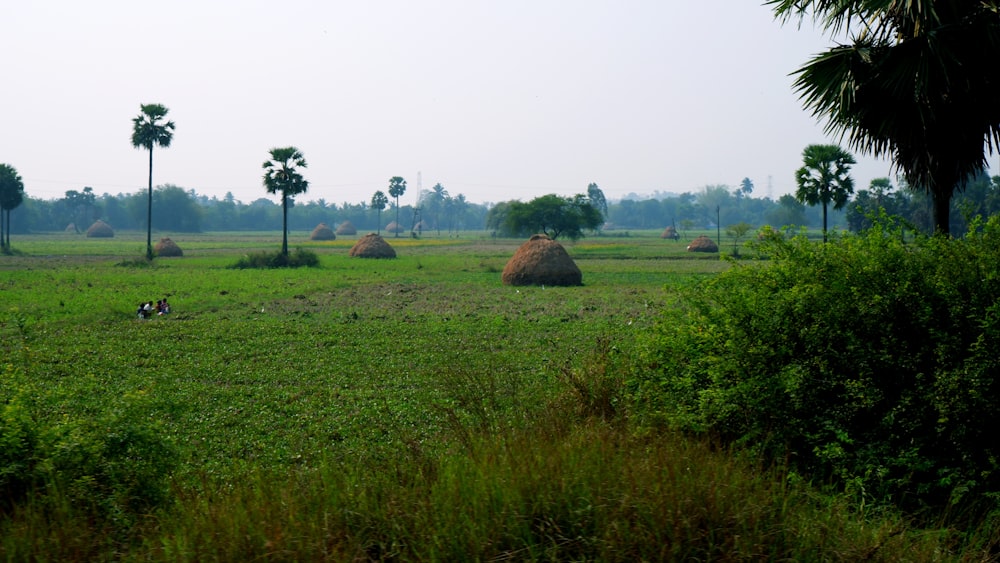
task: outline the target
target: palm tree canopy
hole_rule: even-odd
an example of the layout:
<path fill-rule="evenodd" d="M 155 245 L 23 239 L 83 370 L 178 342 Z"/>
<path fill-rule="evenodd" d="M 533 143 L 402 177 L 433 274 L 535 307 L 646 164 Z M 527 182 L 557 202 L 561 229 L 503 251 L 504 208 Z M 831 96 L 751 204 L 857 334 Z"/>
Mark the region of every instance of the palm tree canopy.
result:
<path fill-rule="evenodd" d="M 270 159 L 262 163 L 265 170 L 263 178 L 264 186 L 270 194 L 281 192 L 284 198 L 290 197 L 308 191 L 308 182 L 297 169 L 308 167 L 301 152 L 296 147 L 285 147 L 270 149 Z"/>
<path fill-rule="evenodd" d="M 388 203 L 388 198 L 383 192 L 379 190 L 374 193 L 371 202 L 371 207 L 380 211 L 384 210 Z"/>
<path fill-rule="evenodd" d="M 796 171 L 797 199 L 810 205 L 822 204 L 826 205 L 833 204 L 834 209 L 840 209 L 846 204 L 853 191 L 853 180 L 849 175 L 850 166 L 856 163 L 854 157 L 836 145 L 809 145 L 803 152 L 803 166 Z"/>
<path fill-rule="evenodd" d="M 140 106 L 141 113 L 133 119 L 132 145 L 136 148 L 142 148 L 150 150 L 156 145 L 164 148 L 169 147 L 172 140 L 175 125 L 173 121 L 162 122 L 169 110 L 161 104 L 144 104 Z"/>
<path fill-rule="evenodd" d="M 397 199 L 406 192 L 406 181 L 401 177 L 395 176 L 390 178 L 388 191 L 389 195 Z"/>
<path fill-rule="evenodd" d="M 23 202 L 24 190 L 23 182 L 16 169 L 12 166 L 8 164 L 0 164 L 0 209 L 11 210 L 17 207 Z"/>
<path fill-rule="evenodd" d="M 966 179 L 986 168 L 986 148 L 1000 147 L 1000 56 L 1000 3 L 995 1 L 869 0 L 768 0 L 778 18 L 786 20 L 811 13 L 820 27 L 836 35 L 846 30 L 850 37 L 849 44 L 836 46 L 816 56 L 796 72 L 795 88 L 814 115 L 827 118 L 827 131 L 847 137 L 850 148 L 878 157 L 889 156 L 911 186 L 929 191 L 939 201 L 935 212 L 939 228 L 947 232 L 947 205 L 956 189 L 962 187 Z"/>

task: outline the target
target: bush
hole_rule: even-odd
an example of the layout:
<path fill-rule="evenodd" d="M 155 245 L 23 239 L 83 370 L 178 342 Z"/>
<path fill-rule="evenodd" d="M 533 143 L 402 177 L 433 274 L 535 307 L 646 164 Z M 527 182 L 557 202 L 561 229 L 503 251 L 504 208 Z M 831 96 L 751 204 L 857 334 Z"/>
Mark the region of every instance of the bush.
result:
<path fill-rule="evenodd" d="M 0 500 L 0 511 L 5 511 L 30 498 L 56 503 L 67 502 L 84 511 L 91 511 L 95 515 L 127 526 L 139 515 L 160 504 L 168 497 L 167 479 L 175 463 L 175 451 L 141 415 L 131 416 L 127 414 L 111 415 L 92 420 L 63 417 L 55 421 L 40 419 L 33 404 L 44 399 L 45 391 L 26 382 L 16 369 L 9 365 L 5 368 L 0 389 Z"/>
<path fill-rule="evenodd" d="M 247 254 L 230 267 L 237 269 L 255 268 L 260 269 L 309 267 L 317 267 L 319 263 L 319 258 L 314 252 L 299 248 L 286 255 L 280 252 L 262 252 Z"/>
<path fill-rule="evenodd" d="M 863 235 L 837 238 L 822 246 L 803 238 L 763 237 L 756 247 L 773 262 L 738 265 L 686 293 L 648 342 L 640 375 L 631 383 L 647 418 L 743 444 L 816 480 L 830 480 L 846 490 L 912 510 L 932 506 L 938 508 L 983 494 L 1000 494 L 1000 438 L 994 430 L 1000 422 L 1000 412 L 995 407 L 1000 396 L 1000 362 L 995 353 L 1000 345 L 1000 221 L 995 217 L 978 232 L 961 241 L 936 236 L 904 245 L 901 234 L 877 226 Z"/>

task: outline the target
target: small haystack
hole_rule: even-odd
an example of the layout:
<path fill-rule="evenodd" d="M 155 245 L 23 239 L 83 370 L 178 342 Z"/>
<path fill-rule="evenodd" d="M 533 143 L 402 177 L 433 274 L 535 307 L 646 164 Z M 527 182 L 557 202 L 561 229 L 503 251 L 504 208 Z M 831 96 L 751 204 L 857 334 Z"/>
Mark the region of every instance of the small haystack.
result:
<path fill-rule="evenodd" d="M 661 238 L 666 239 L 679 240 L 680 236 L 675 227 L 671 226 L 667 226 L 661 234 Z"/>
<path fill-rule="evenodd" d="M 402 233 L 405 229 L 395 221 L 391 221 L 385 228 L 386 231 L 392 233 Z"/>
<path fill-rule="evenodd" d="M 705 235 L 697 236 L 688 246 L 687 249 L 690 252 L 718 252 L 718 248 L 717 244 Z"/>
<path fill-rule="evenodd" d="M 75 223 L 70 222 L 64 230 L 64 232 L 69 233 L 74 233 L 78 232 Z"/>
<path fill-rule="evenodd" d="M 379 235 L 373 233 L 369 233 L 358 240 L 349 252 L 349 256 L 367 258 L 395 258 L 396 254 L 394 249 Z"/>
<path fill-rule="evenodd" d="M 336 230 L 335 235 L 356 235 L 357 231 L 356 227 L 348 220 L 346 220 L 340 224 Z"/>
<path fill-rule="evenodd" d="M 114 237 L 114 232 L 110 225 L 98 219 L 86 232 L 86 237 L 93 238 L 110 238 Z"/>
<path fill-rule="evenodd" d="M 519 247 L 503 269 L 502 276 L 502 284 L 519 286 L 528 285 L 576 286 L 582 285 L 582 273 L 562 245 L 543 234 L 536 234 Z"/>
<path fill-rule="evenodd" d="M 336 239 L 336 235 L 333 230 L 324 223 L 321 222 L 311 233 L 310 240 L 319 241 L 328 241 Z"/>
<path fill-rule="evenodd" d="M 161 238 L 159 242 L 154 247 L 155 254 L 160 257 L 178 257 L 183 256 L 183 252 L 177 244 L 169 238 Z"/>

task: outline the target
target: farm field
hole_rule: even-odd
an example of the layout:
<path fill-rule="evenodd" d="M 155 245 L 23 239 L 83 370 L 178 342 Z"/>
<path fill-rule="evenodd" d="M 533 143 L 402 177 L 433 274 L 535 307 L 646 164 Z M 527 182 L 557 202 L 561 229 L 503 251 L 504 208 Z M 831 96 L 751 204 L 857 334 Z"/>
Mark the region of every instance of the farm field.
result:
<path fill-rule="evenodd" d="M 181 473 L 207 470 L 228 473 L 245 461 L 289 466 L 314 463 L 319 456 L 362 456 L 407 439 L 433 446 L 439 433 L 441 404 L 479 389 L 494 388 L 505 412 L 525 409 L 550 394 L 553 373 L 607 336 L 627 340 L 661 315 L 665 289 L 726 267 L 715 255 L 692 260 L 677 251 L 681 244 L 657 239 L 590 239 L 566 246 L 585 274 L 583 288 L 504 287 L 499 273 L 520 241 L 461 239 L 387 239 L 399 252 L 396 260 L 364 260 L 346 256 L 353 239 L 299 245 L 320 254 L 322 267 L 291 270 L 229 270 L 241 252 L 275 246 L 267 237 L 213 234 L 175 238 L 185 251 L 185 257 L 157 259 L 151 268 L 118 264 L 141 253 L 142 241 L 135 237 L 106 240 L 40 236 L 19 238 L 16 246 L 24 255 L 0 258 L 0 298 L 6 354 L 17 356 L 10 343 L 23 338 L 29 378 L 49 390 L 51 415 L 127 410 L 145 412 L 179 448 Z M 138 303 L 168 297 L 173 313 L 142 322 L 134 315 Z M 14 329 L 13 315 L 23 320 L 23 332 Z"/>
<path fill-rule="evenodd" d="M 564 245 L 583 273 L 583 287 L 509 287 L 499 281 L 505 263 L 521 243 L 464 232 L 459 238 L 386 238 L 399 255 L 393 261 L 350 258 L 354 236 L 320 243 L 291 232 L 289 247 L 310 249 L 320 257 L 319 268 L 244 270 L 230 268 L 245 253 L 279 248 L 280 233 L 211 233 L 172 236 L 186 255 L 143 262 L 144 233 L 118 233 L 114 239 L 93 240 L 61 234 L 16 237 L 14 255 L 0 256 L 0 372 L 8 417 L 27 412 L 33 426 L 56 429 L 54 466 L 85 467 L 59 498 L 89 499 L 98 515 L 43 500 L 0 524 L 0 556 L 10 559 L 272 560 L 415 559 L 698 559 L 743 553 L 745 558 L 829 552 L 849 558 L 881 548 L 887 561 L 897 553 L 925 555 L 941 548 L 933 536 L 898 535 L 899 522 L 861 520 L 837 503 L 818 505 L 730 456 L 683 440 L 660 439 L 599 421 L 619 398 L 627 364 L 644 332 L 668 318 L 673 289 L 694 284 L 731 266 L 716 254 L 685 253 L 685 242 L 664 241 L 655 233 L 592 237 Z M 137 319 L 136 305 L 165 297 L 173 307 L 169 316 Z M 165 475 L 169 492 L 144 491 L 141 480 L 150 475 Z M 98 451 L 109 467 L 89 467 L 86 452 Z M 679 464 L 698 467 L 694 474 L 677 473 Z M 676 510 L 686 505 L 701 507 L 690 515 Z"/>

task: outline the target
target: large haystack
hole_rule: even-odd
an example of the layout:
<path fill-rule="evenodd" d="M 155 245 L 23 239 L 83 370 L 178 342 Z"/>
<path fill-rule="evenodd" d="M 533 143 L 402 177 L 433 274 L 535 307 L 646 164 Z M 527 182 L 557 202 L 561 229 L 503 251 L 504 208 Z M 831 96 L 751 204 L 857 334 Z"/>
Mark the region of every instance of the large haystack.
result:
<path fill-rule="evenodd" d="M 155 254 L 160 257 L 178 257 L 183 256 L 183 251 L 173 240 L 169 238 L 161 238 L 159 242 L 154 247 Z"/>
<path fill-rule="evenodd" d="M 86 232 L 86 236 L 92 238 L 110 238 L 114 237 L 114 232 L 110 225 L 98 219 Z"/>
<path fill-rule="evenodd" d="M 357 230 L 355 226 L 348 220 L 346 220 L 340 224 L 336 230 L 335 235 L 357 235 Z"/>
<path fill-rule="evenodd" d="M 358 240 L 349 252 L 349 256 L 367 258 L 395 258 L 396 254 L 393 248 L 379 235 L 373 233 L 369 233 Z"/>
<path fill-rule="evenodd" d="M 320 223 L 310 234 L 310 240 L 319 241 L 328 241 L 336 239 L 336 235 L 333 230 L 324 223 Z"/>
<path fill-rule="evenodd" d="M 405 229 L 395 221 L 391 221 L 385 228 L 386 231 L 390 233 L 402 233 Z"/>
<path fill-rule="evenodd" d="M 582 285 L 582 273 L 562 245 L 543 234 L 534 235 L 525 243 L 521 245 L 503 269 L 502 276 L 502 284 L 519 286 L 528 285 L 575 286 Z"/>
<path fill-rule="evenodd" d="M 710 252 L 708 253 L 718 252 L 718 248 L 717 244 L 705 235 L 697 236 L 688 246 L 687 249 L 690 252 Z"/>
<path fill-rule="evenodd" d="M 667 226 L 661 234 L 661 238 L 666 239 L 679 240 L 680 236 L 675 227 L 671 226 Z"/>

